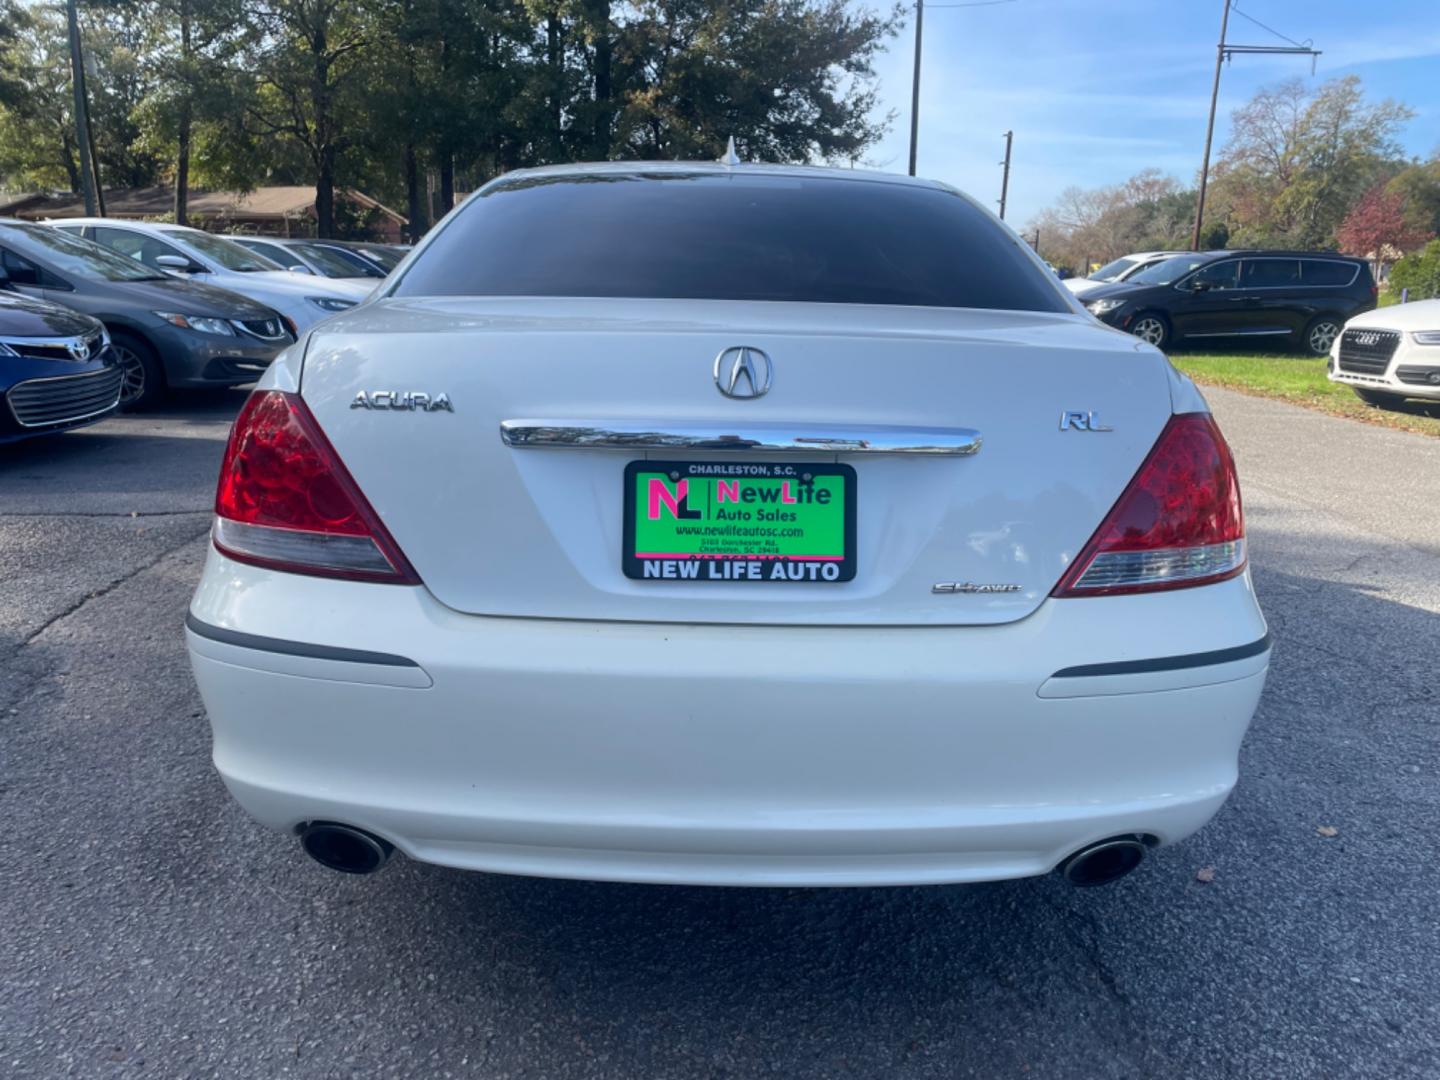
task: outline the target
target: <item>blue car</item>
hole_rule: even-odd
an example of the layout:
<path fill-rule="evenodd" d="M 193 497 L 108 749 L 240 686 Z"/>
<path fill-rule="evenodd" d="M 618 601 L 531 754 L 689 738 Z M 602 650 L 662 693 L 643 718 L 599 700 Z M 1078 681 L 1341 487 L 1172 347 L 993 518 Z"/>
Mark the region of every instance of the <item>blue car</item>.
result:
<path fill-rule="evenodd" d="M 0 277 L 0 417 L 0 443 L 63 431 L 99 421 L 115 411 L 120 400 L 122 373 L 103 325 L 98 320 L 55 304 L 9 292 Z"/>

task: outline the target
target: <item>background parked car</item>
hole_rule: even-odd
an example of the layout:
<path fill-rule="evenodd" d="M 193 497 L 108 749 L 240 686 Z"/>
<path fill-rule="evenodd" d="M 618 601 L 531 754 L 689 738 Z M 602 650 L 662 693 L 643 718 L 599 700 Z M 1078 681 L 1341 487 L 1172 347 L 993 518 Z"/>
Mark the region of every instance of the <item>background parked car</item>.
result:
<path fill-rule="evenodd" d="M 289 320 L 296 336 L 327 315 L 352 307 L 369 295 L 370 285 L 355 282 L 332 280 L 291 272 L 224 237 L 191 228 L 98 218 L 79 218 L 55 223 L 56 227 L 85 237 L 160 272 L 187 275 L 225 288 L 275 309 Z"/>
<path fill-rule="evenodd" d="M 108 328 L 123 376 L 121 400 L 126 407 L 142 406 L 158 399 L 166 389 L 232 385 L 254 381 L 292 338 L 278 312 L 230 291 L 154 270 L 90 242 L 48 226 L 14 221 L 0 221 L 0 260 L 13 290 L 70 307 L 99 319 Z"/>
<path fill-rule="evenodd" d="M 1180 251 L 1154 251 L 1133 253 L 1114 260 L 1085 277 L 1076 277 L 1066 280 L 1066 287 L 1077 295 L 1084 295 L 1103 285 L 1123 281 L 1142 270 L 1174 256 L 1188 254 Z"/>
<path fill-rule="evenodd" d="M 1163 349 L 1171 344 L 1228 339 L 1253 338 L 1273 346 L 1295 346 L 1317 356 L 1327 355 L 1346 320 L 1375 306 L 1377 289 L 1366 260 L 1320 253 L 1265 251 L 1220 251 L 1178 255 L 1136 273 L 1124 282 L 1102 286 L 1086 294 L 1082 301 L 1095 317 Z"/>
<path fill-rule="evenodd" d="M 403 259 L 409 253 L 409 247 L 403 246 L 350 241 L 324 240 L 315 243 L 339 252 L 343 255 L 362 261 L 388 275 Z"/>
<path fill-rule="evenodd" d="M 0 410 L 0 443 L 67 430 L 99 421 L 116 409 L 119 400 L 121 374 L 104 327 L 98 320 L 66 308 L 7 291 L 4 267 L 0 265 L 0 396 L 7 406 Z"/>
<path fill-rule="evenodd" d="M 1407 398 L 1440 401 L 1440 298 L 1373 310 L 1359 315 L 1347 322 L 1332 348 L 1328 379 L 1349 385 L 1364 402 L 1383 408 L 1394 408 Z"/>
<path fill-rule="evenodd" d="M 232 235 L 229 239 L 291 271 L 336 279 L 369 279 L 371 285 L 386 276 L 384 271 L 357 256 L 313 241 L 294 239 Z"/>

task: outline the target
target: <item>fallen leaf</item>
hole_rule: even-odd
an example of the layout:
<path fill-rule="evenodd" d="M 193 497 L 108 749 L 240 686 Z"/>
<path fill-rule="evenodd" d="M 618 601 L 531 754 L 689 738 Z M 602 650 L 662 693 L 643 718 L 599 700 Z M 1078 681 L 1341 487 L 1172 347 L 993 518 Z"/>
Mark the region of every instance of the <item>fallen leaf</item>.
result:
<path fill-rule="evenodd" d="M 1334 837 L 1338 835 L 1338 828 L 1326 825 L 1317 827 L 1317 832 L 1320 836 L 1328 838 Z"/>
<path fill-rule="evenodd" d="M 1214 867 L 1207 866 L 1200 869 L 1196 872 L 1195 879 L 1199 882 L 1209 884 L 1215 879 L 1216 872 Z"/>

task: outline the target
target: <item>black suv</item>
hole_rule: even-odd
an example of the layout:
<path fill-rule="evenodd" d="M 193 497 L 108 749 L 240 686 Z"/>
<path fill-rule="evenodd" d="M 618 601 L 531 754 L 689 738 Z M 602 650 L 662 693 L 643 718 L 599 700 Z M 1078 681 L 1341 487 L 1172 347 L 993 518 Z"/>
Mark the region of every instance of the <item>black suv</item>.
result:
<path fill-rule="evenodd" d="M 1377 290 L 1366 260 L 1322 253 L 1270 251 L 1213 251 L 1176 256 L 1140 271 L 1125 281 L 1085 292 L 1082 302 L 1092 314 L 1109 325 L 1125 330 L 1160 348 L 1182 343 L 1192 346 L 1206 340 L 1250 338 L 1298 347 L 1316 356 L 1325 355 L 1348 318 L 1375 307 Z"/>

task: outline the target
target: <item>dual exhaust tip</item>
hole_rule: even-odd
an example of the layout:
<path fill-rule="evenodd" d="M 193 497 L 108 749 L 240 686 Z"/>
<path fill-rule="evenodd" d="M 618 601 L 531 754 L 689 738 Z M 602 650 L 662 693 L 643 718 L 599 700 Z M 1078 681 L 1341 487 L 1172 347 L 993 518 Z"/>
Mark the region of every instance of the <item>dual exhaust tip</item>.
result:
<path fill-rule="evenodd" d="M 393 854 L 395 848 L 388 841 L 357 828 L 333 822 L 308 822 L 299 829 L 300 843 L 305 852 L 317 862 L 337 872 L 359 875 L 374 873 L 383 867 Z M 1123 836 L 1101 841 L 1081 849 L 1060 864 L 1060 872 L 1073 886 L 1086 887 L 1107 884 L 1125 876 L 1138 867 L 1144 859 L 1147 849 L 1144 839 L 1134 836 Z"/>

